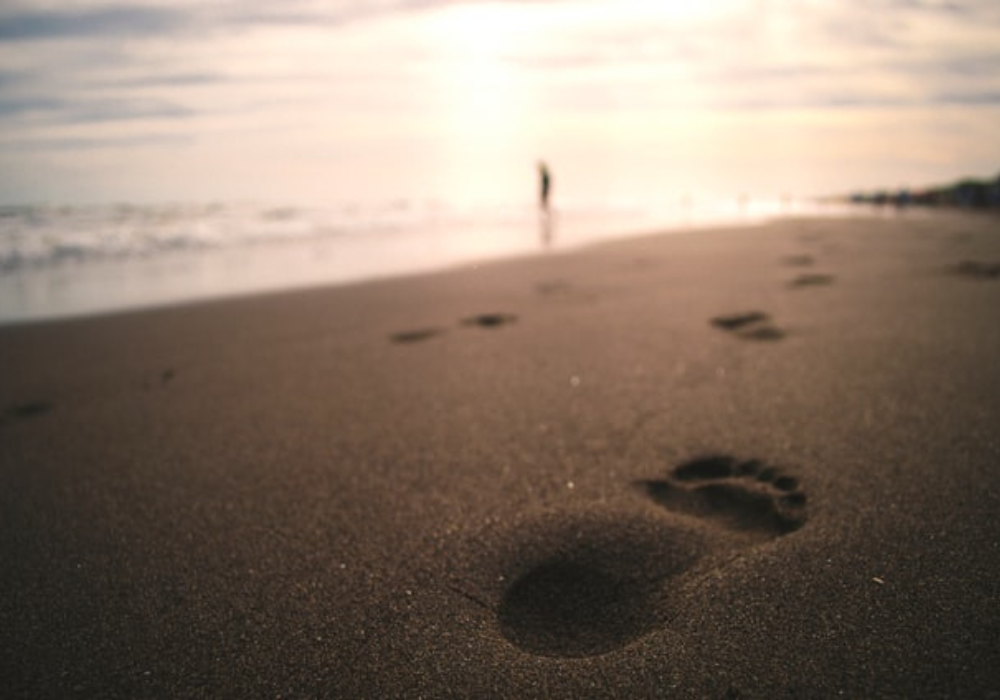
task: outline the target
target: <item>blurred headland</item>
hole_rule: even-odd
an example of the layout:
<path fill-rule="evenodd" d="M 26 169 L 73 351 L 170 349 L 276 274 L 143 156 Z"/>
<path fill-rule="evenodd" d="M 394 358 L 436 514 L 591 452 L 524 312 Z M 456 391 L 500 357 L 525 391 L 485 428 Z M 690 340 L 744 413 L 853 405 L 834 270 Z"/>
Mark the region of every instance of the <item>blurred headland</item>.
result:
<path fill-rule="evenodd" d="M 1000 174 L 991 179 L 985 178 L 966 177 L 949 184 L 931 186 L 914 190 L 904 188 L 896 190 L 882 189 L 866 192 L 855 192 L 848 195 L 830 198 L 834 201 L 847 202 L 855 204 L 904 208 L 909 206 L 955 208 L 1000 212 Z"/>

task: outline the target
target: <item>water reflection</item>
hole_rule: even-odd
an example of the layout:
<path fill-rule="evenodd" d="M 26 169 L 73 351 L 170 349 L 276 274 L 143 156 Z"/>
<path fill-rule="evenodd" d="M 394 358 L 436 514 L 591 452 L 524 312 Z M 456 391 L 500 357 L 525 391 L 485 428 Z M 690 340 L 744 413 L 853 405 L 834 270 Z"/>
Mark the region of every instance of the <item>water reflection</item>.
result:
<path fill-rule="evenodd" d="M 548 208 L 544 208 L 540 211 L 539 218 L 539 227 L 541 244 L 544 249 L 548 249 L 554 245 L 556 217 L 554 210 Z"/>

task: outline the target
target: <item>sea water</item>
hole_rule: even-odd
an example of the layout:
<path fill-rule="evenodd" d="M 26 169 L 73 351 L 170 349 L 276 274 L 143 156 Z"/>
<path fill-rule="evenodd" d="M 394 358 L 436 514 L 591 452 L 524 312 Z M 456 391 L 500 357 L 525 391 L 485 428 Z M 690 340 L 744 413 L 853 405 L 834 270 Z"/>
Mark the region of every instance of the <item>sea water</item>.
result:
<path fill-rule="evenodd" d="M 281 206 L 244 203 L 60 206 L 0 206 L 0 323 L 61 318 L 279 290 L 350 282 L 427 271 L 503 257 L 566 250 L 594 242 L 654 231 L 692 230 L 709 225 L 752 225 L 780 215 L 830 214 L 829 206 L 802 201 L 732 201 L 707 199 L 666 203 L 607 202 L 562 205 L 544 217 L 532 203 L 453 205 L 437 201 L 415 202 L 399 200 L 372 205 Z"/>

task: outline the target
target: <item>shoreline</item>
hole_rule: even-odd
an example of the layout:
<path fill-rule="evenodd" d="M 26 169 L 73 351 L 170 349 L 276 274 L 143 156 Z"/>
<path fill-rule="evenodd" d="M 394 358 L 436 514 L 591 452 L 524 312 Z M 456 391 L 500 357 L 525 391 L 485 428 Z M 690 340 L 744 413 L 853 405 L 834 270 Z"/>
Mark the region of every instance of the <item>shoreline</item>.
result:
<path fill-rule="evenodd" d="M 533 255 L 542 252 L 564 252 L 647 233 L 679 234 L 727 226 L 756 227 L 770 220 L 800 216 L 844 216 L 843 212 L 822 211 L 793 213 L 769 211 L 673 213 L 672 220 L 658 223 L 652 215 L 614 216 L 601 223 L 586 223 L 578 212 L 559 213 L 554 230 L 546 224 L 536 225 L 529 212 L 520 212 L 518 220 L 473 219 L 436 224 L 428 222 L 395 232 L 323 232 L 322 217 L 312 223 L 319 228 L 308 235 L 301 235 L 308 222 L 292 212 L 276 222 L 299 232 L 294 235 L 230 240 L 208 234 L 205 241 L 174 237 L 169 228 L 158 232 L 135 231 L 137 249 L 131 253 L 119 235 L 112 236 L 114 249 L 102 253 L 92 230 L 75 236 L 59 229 L 33 232 L 53 240 L 55 259 L 45 262 L 22 257 L 33 245 L 27 240 L 0 254 L 0 325 L 36 320 L 74 318 L 132 309 L 147 309 L 214 299 L 227 298 L 444 271 L 457 266 Z M 260 225 L 247 219 L 242 226 Z M 94 221 L 87 221 L 88 228 L 99 227 Z M 275 224 L 265 212 L 265 223 Z"/>
<path fill-rule="evenodd" d="M 1000 326 L 1000 226 L 994 218 L 946 214 L 926 217 L 781 220 L 758 228 L 700 229 L 697 235 L 648 235 L 427 274 L 61 321 L 0 326 L 0 363 L 9 374 L 0 388 L 0 558 L 3 690 L 11 697 L 255 696 L 432 697 L 987 697 L 1000 690 L 996 577 L 1000 574 L 1000 441 Z"/>

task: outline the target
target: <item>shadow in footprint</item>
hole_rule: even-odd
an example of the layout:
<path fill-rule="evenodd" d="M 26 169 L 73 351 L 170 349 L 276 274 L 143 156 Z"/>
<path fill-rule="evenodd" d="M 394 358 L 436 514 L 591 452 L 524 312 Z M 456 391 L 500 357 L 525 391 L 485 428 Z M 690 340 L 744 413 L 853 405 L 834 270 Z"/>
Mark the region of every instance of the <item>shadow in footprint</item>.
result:
<path fill-rule="evenodd" d="M 655 618 L 648 609 L 648 600 L 656 587 L 625 578 L 607 562 L 603 565 L 599 562 L 568 559 L 545 562 L 515 581 L 503 597 L 498 612 L 498 618 L 504 637 L 523 650 L 537 655 L 567 657 L 593 656 L 621 648 L 650 629 Z"/>
<path fill-rule="evenodd" d="M 435 328 L 425 328 L 399 332 L 390 335 L 390 339 L 393 343 L 402 344 L 407 344 L 425 341 L 443 334 L 443 330 Z"/>
<path fill-rule="evenodd" d="M 807 499 L 796 478 L 757 460 L 740 461 L 728 456 L 710 456 L 689 461 L 677 467 L 668 479 L 638 481 L 635 485 L 642 490 L 654 501 L 668 510 L 698 517 L 721 524 L 730 530 L 757 540 L 771 539 L 798 530 L 806 521 L 805 504 Z"/>
<path fill-rule="evenodd" d="M 797 277 L 789 283 L 789 286 L 796 289 L 810 287 L 823 286 L 827 286 L 833 283 L 835 277 L 825 274 L 805 274 Z"/>
<path fill-rule="evenodd" d="M 483 328 L 495 328 L 514 323 L 517 319 L 516 315 L 505 313 L 485 313 L 463 319 L 460 323 L 465 326 L 475 326 Z"/>
<path fill-rule="evenodd" d="M 787 335 L 784 331 L 773 325 L 768 314 L 757 311 L 747 312 L 716 317 L 710 320 L 710 324 L 742 339 L 760 341 L 773 341 L 782 339 Z"/>
<path fill-rule="evenodd" d="M 703 556 L 703 537 L 691 529 L 648 514 L 622 513 L 594 513 L 580 516 L 552 515 L 528 524 L 528 532 L 511 539 L 499 568 L 500 578 L 511 583 L 500 591 L 495 611 L 499 632 L 514 646 L 530 654 L 551 657 L 588 657 L 607 653 L 620 649 L 664 624 L 664 601 L 671 591 L 663 583 L 685 573 Z"/>
<path fill-rule="evenodd" d="M 1000 263 L 987 263 L 975 261 L 963 261 L 952 268 L 952 272 L 957 275 L 968 278 L 981 280 L 1000 279 Z"/>

